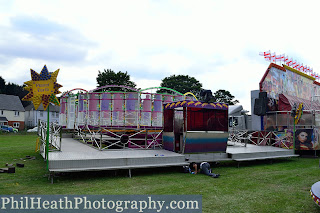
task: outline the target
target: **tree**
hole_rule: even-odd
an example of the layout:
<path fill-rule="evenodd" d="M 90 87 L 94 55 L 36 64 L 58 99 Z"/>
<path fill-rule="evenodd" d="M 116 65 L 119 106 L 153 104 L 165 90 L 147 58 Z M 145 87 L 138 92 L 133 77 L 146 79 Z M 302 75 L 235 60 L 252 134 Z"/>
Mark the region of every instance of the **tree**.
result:
<path fill-rule="evenodd" d="M 130 75 L 126 72 L 122 72 L 120 71 L 116 73 L 113 70 L 109 69 L 105 70 L 105 68 L 103 72 L 101 72 L 99 71 L 97 79 L 96 77 L 97 83 L 99 88 L 100 87 L 108 85 L 119 85 L 126 86 L 134 88 L 136 87 L 136 84 L 130 80 Z M 111 87 L 107 89 L 113 91 L 126 91 L 126 89 L 118 88 L 113 88 Z"/>
<path fill-rule="evenodd" d="M 6 83 L 4 79 L 0 76 L 0 94 L 5 94 Z"/>
<path fill-rule="evenodd" d="M 12 95 L 17 96 L 21 99 L 20 100 L 26 95 L 28 94 L 28 91 L 24 90 L 24 86 L 21 86 L 17 84 L 13 83 L 6 83 L 6 82 L 0 75 L 0 94 Z M 21 101 L 24 107 L 30 104 L 32 103 L 29 101 Z"/>
<path fill-rule="evenodd" d="M 24 107 L 25 107 L 30 104 L 32 103 L 29 101 L 23 101 L 21 100 L 24 96 L 28 94 L 28 91 L 23 89 L 25 88 L 24 87 L 17 84 L 11 83 L 7 83 L 5 89 L 5 93 L 3 94 L 18 96 L 22 103 Z"/>
<path fill-rule="evenodd" d="M 162 79 L 162 83 L 159 85 L 162 87 L 166 87 L 168 88 L 173 89 L 183 94 L 190 92 L 196 95 L 199 93 L 202 88 L 202 84 L 196 79 L 187 75 L 172 75 L 169 77 L 165 77 L 167 78 Z M 162 93 L 166 92 L 169 93 L 173 93 L 173 92 L 163 89 L 161 89 L 156 92 Z"/>
<path fill-rule="evenodd" d="M 235 98 L 230 92 L 226 90 L 220 89 L 215 92 L 213 96 L 214 96 L 216 102 L 221 102 L 226 103 L 230 105 L 234 105 L 240 102 L 237 100 L 232 100 Z"/>

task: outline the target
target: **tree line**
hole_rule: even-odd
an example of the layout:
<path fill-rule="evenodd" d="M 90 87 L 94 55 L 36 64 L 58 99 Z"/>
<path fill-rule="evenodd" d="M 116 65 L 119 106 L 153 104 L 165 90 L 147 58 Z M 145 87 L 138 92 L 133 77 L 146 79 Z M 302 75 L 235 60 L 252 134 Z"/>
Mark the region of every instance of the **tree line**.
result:
<path fill-rule="evenodd" d="M 0 94 L 12 95 L 17 96 L 21 99 L 20 100 L 26 95 L 28 94 L 28 91 L 24 90 L 24 85 L 20 85 L 13 83 L 6 83 L 6 82 L 0 75 Z M 27 106 L 32 103 L 29 101 L 22 101 L 22 103 L 25 108 Z"/>

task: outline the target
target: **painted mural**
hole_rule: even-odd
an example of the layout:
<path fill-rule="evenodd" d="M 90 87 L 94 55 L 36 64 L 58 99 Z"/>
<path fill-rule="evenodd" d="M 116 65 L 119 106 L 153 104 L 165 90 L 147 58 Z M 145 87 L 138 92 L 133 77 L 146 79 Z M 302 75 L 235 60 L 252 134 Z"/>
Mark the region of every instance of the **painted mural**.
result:
<path fill-rule="evenodd" d="M 283 93 L 286 94 L 300 98 L 311 100 L 313 93 L 312 95 L 312 90 L 314 86 L 313 81 L 312 79 L 305 78 L 305 77 L 298 74 L 297 73 L 286 70 L 286 84 L 287 84 Z"/>
<path fill-rule="evenodd" d="M 295 133 L 295 149 L 298 150 L 318 150 L 320 149 L 319 140 L 319 131 L 316 127 L 316 129 L 297 129 Z M 292 149 L 293 147 L 293 135 L 294 137 L 293 129 L 286 129 L 282 132 L 278 132 L 275 138 L 275 146 L 283 148 L 287 148 Z"/>
<path fill-rule="evenodd" d="M 318 149 L 318 144 L 317 142 L 315 143 L 313 131 L 313 129 L 297 129 L 295 133 L 295 148 L 298 150 L 314 150 Z"/>
<path fill-rule="evenodd" d="M 286 68 L 286 72 L 275 67 L 271 67 L 268 74 L 264 80 L 262 84 L 262 90 L 267 92 L 270 98 L 278 99 L 281 93 L 301 98 L 308 100 L 311 100 L 313 94 L 312 90 L 313 90 L 315 86 L 313 83 L 315 79 L 305 77 L 304 75 L 301 75 Z M 320 95 L 320 87 L 316 87 L 316 88 Z"/>
<path fill-rule="evenodd" d="M 314 101 L 318 101 L 316 102 L 320 103 L 320 86 L 316 86 L 315 88 L 314 95 L 315 93 Z"/>
<path fill-rule="evenodd" d="M 278 132 L 275 138 L 276 141 L 275 146 L 283 148 L 292 149 L 293 149 L 293 130 L 291 129 L 285 129 L 284 132 Z"/>
<path fill-rule="evenodd" d="M 278 95 L 282 93 L 283 89 L 283 79 L 281 82 L 280 77 L 280 72 L 282 78 L 284 72 L 274 67 L 271 67 L 269 72 L 264 81 L 262 85 L 262 90 L 267 92 L 271 98 L 278 99 Z"/>

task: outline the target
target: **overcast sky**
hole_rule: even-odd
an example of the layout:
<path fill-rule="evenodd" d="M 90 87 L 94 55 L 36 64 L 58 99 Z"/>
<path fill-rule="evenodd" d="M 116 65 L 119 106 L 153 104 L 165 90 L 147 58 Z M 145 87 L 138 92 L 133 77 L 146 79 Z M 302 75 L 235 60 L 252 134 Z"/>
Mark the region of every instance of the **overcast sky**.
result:
<path fill-rule="evenodd" d="M 270 50 L 279 54 L 285 54 L 305 65 L 309 65 L 316 72 L 320 73 L 319 42 L 320 1 L 290 1 L 278 0 L 274 1 L 242 0 L 227 1 L 217 0 L 206 1 L 172 0 L 124 0 L 90 0 L 85 1 L 77 0 L 20 0 L 0 0 L 0 76 L 9 82 L 21 85 L 31 79 L 30 67 L 39 73 L 45 64 L 51 73 L 60 68 L 57 82 L 64 86 L 59 90 L 63 92 L 74 88 L 93 89 L 97 87 L 96 78 L 99 70 L 110 69 L 117 71 L 127 71 L 139 88 L 145 88 L 160 85 L 162 79 L 174 74 L 182 74 L 194 77 L 203 84 L 203 88 L 215 91 L 219 89 L 229 90 L 240 102 L 246 110 L 250 110 L 250 91 L 259 89 L 259 83 L 269 64 L 263 57 L 259 56 L 259 52 Z"/>

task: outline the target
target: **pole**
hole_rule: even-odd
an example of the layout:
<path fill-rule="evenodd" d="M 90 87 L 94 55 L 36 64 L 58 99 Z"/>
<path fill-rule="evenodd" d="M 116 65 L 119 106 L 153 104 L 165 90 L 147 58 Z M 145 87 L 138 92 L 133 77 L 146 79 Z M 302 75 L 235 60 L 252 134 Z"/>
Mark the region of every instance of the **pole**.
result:
<path fill-rule="evenodd" d="M 295 145 L 296 147 L 295 142 L 296 133 L 295 128 L 295 118 L 297 111 L 297 107 L 295 103 L 292 107 L 291 111 L 291 115 L 293 118 L 293 149 L 295 154 Z"/>
<path fill-rule="evenodd" d="M 49 147 L 49 130 L 50 126 L 49 119 L 50 114 L 49 107 L 50 103 L 47 108 L 47 130 L 46 145 L 46 152 L 47 168 L 48 172 L 49 170 L 49 161 L 48 153 L 49 149 L 48 151 Z"/>
<path fill-rule="evenodd" d="M 294 135 L 293 140 L 293 149 L 295 154 L 295 139 L 296 135 L 295 130 L 295 120 L 293 117 L 293 126 L 294 124 L 293 128 L 294 126 L 293 131 L 293 137 Z"/>

